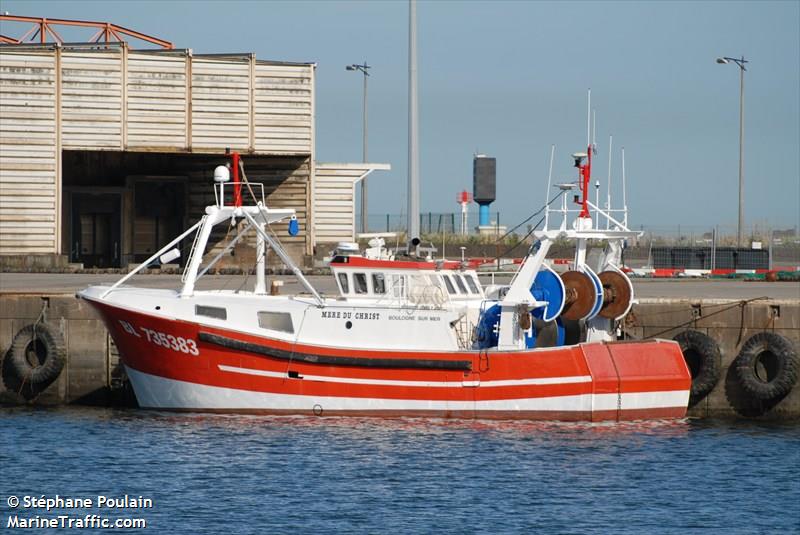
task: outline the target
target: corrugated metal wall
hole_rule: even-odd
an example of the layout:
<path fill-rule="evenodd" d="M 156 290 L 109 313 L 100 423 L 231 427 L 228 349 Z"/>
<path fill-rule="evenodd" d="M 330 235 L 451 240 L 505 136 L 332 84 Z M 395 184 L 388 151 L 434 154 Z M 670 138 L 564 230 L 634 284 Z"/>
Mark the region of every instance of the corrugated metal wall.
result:
<path fill-rule="evenodd" d="M 122 90 L 123 80 L 121 64 L 122 53 L 118 50 L 113 50 L 107 53 L 86 52 L 65 50 L 61 55 L 61 117 L 62 149 L 121 149 L 123 137 L 123 105 Z"/>
<path fill-rule="evenodd" d="M 143 150 L 159 147 L 165 150 L 183 150 L 191 144 L 186 119 L 188 114 L 190 97 L 187 92 L 187 81 L 188 64 L 184 55 L 177 56 L 154 53 L 135 53 L 128 56 L 127 67 L 127 149 L 132 150 Z"/>
<path fill-rule="evenodd" d="M 59 74 L 54 53 L 27 51 L 23 53 L 7 54 L 0 47 L 0 252 L 53 253 L 57 247 L 58 226 L 56 220 L 59 190 L 57 183 L 58 167 L 60 159 L 59 136 L 56 126 L 59 109 L 57 87 Z"/>
<path fill-rule="evenodd" d="M 106 49 L 0 46 L 0 254 L 61 253 L 61 150 L 102 150 L 164 152 L 221 153 L 227 147 L 252 155 L 312 156 L 314 141 L 314 65 L 257 61 L 253 55 L 223 56 L 194 56 L 188 51 L 131 51 L 121 46 Z M 309 211 L 308 184 L 313 181 L 313 169 L 309 169 L 302 194 L 292 177 L 284 183 L 289 198 L 304 194 L 302 209 Z"/>
<path fill-rule="evenodd" d="M 310 152 L 313 142 L 313 70 L 309 69 L 300 73 L 297 68 L 280 65 L 256 64 L 255 69 L 254 112 L 254 137 L 255 151 L 271 151 L 277 149 L 288 152 Z"/>
<path fill-rule="evenodd" d="M 250 149 L 250 69 L 249 62 L 244 60 L 192 58 L 192 89 L 191 93 L 192 107 L 191 137 L 193 149 L 202 150 L 229 146 L 245 150 Z"/>
<path fill-rule="evenodd" d="M 314 232 L 315 243 L 332 243 L 354 240 L 355 234 L 354 207 L 354 186 L 372 166 L 364 164 L 317 163 L 313 196 Z"/>

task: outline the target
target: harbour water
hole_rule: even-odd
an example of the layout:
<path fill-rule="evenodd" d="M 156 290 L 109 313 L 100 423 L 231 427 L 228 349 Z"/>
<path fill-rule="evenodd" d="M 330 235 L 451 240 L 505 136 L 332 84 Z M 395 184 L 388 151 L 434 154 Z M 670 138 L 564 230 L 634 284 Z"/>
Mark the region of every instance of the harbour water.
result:
<path fill-rule="evenodd" d="M 0 489 L 3 529 L 12 515 L 26 519 L 61 515 L 144 518 L 148 527 L 124 532 L 161 533 L 348 533 L 785 533 L 800 532 L 800 424 L 702 420 L 591 424 L 414 419 L 234 416 L 84 408 L 43 409 L 0 408 Z M 35 509 L 9 506 L 9 496 L 81 497 L 151 498 L 151 508 Z"/>

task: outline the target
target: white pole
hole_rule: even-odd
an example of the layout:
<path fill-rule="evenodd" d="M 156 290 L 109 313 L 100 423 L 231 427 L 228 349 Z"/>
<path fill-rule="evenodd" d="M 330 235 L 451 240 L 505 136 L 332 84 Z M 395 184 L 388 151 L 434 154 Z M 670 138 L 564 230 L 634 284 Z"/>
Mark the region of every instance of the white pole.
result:
<path fill-rule="evenodd" d="M 362 159 L 365 164 L 368 160 L 367 149 L 368 131 L 367 112 L 368 114 L 367 101 L 367 95 L 368 66 L 366 60 L 364 60 L 363 79 L 363 108 L 362 115 L 363 123 L 362 127 L 363 137 L 363 155 Z M 363 233 L 369 233 L 368 224 L 368 195 L 367 180 L 365 176 L 361 183 L 361 227 Z"/>
<path fill-rule="evenodd" d="M 201 228 L 200 228 L 196 243 L 196 247 L 186 270 L 186 277 L 181 292 L 181 297 L 192 297 L 196 281 L 198 277 L 197 273 L 200 267 L 205 249 L 212 231 L 214 224 L 209 223 L 207 219 Z"/>
<path fill-rule="evenodd" d="M 411 240 L 419 237 L 419 170 L 418 147 L 418 112 L 417 89 L 417 67 L 416 0 L 409 0 L 409 86 L 408 90 L 409 108 L 409 125 L 408 170 L 409 174 L 408 187 L 408 234 L 407 239 L 409 240 L 408 251 L 411 252 Z"/>
<path fill-rule="evenodd" d="M 712 273 L 715 269 L 716 259 L 716 245 L 717 237 L 716 226 L 712 228 L 711 258 L 710 267 Z"/>
<path fill-rule="evenodd" d="M 627 196 L 626 195 L 626 184 L 625 161 L 625 152 L 623 146 L 621 150 L 622 166 L 622 184 L 623 204 L 623 208 L 624 212 L 623 217 L 623 222 L 626 228 L 627 227 L 628 219 Z"/>
<path fill-rule="evenodd" d="M 591 146 L 591 90 L 589 87 L 588 91 L 587 112 L 587 147 Z"/>
<path fill-rule="evenodd" d="M 599 223 L 600 225 L 599 219 L 600 211 L 599 207 L 600 203 L 599 202 L 599 198 L 600 182 L 596 181 L 595 185 L 596 191 L 595 199 L 596 211 L 595 215 L 598 221 L 598 230 L 599 228 Z"/>
<path fill-rule="evenodd" d="M 605 208 L 608 213 L 611 213 L 611 175 L 612 157 L 613 151 L 612 153 L 613 136 L 609 135 L 609 142 L 608 152 L 609 156 L 608 165 L 607 190 L 607 200 Z M 607 218 L 606 229 L 610 229 L 610 222 Z"/>
<path fill-rule="evenodd" d="M 257 256 L 256 269 L 256 282 L 254 290 L 254 293 L 258 295 L 266 295 L 266 289 L 265 270 L 266 266 L 266 244 L 260 233 L 257 233 L 257 245 L 256 252 Z M 265 226 L 263 223 L 259 225 L 264 232 L 265 230 Z"/>
<path fill-rule="evenodd" d="M 549 197 L 551 189 L 551 185 L 552 173 L 554 154 L 555 144 L 551 144 L 551 150 L 549 166 L 547 186 L 546 194 L 544 198 L 545 202 L 549 202 Z M 550 209 L 548 203 L 545 208 L 545 220 L 544 229 L 547 230 L 549 229 L 549 213 Z"/>

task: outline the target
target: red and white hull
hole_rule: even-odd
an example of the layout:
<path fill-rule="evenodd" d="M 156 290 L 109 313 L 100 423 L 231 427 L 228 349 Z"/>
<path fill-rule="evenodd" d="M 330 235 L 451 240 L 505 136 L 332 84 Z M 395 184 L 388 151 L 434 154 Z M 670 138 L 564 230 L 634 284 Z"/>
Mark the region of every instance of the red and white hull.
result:
<path fill-rule="evenodd" d="M 514 351 L 390 351 L 301 344 L 131 310 L 102 301 L 89 300 L 103 318 L 118 347 L 140 406 L 158 409 L 330 415 L 417 415 L 447 417 L 576 420 L 610 420 L 684 417 L 688 401 L 691 379 L 677 342 L 665 341 L 590 343 L 564 347 Z"/>

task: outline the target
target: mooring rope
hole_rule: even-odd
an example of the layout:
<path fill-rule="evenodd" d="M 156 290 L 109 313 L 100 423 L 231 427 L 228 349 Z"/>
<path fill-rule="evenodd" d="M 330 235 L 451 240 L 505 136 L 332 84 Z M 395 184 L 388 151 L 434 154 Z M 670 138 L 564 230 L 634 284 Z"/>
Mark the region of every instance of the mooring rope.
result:
<path fill-rule="evenodd" d="M 703 316 L 702 318 L 709 318 L 737 307 L 741 307 L 742 311 L 739 340 L 736 345 L 738 345 L 741 340 L 742 332 L 744 328 L 744 310 L 746 305 L 754 301 L 769 299 L 766 295 L 760 297 L 743 300 L 727 306 L 719 310 Z M 649 335 L 648 338 L 655 338 L 673 330 L 692 325 L 699 320 L 695 317 L 694 317 L 688 321 L 666 329 L 655 334 Z M 626 334 L 629 334 L 626 329 Z"/>

